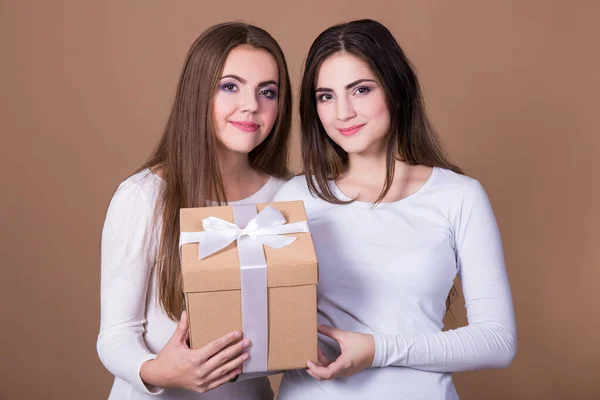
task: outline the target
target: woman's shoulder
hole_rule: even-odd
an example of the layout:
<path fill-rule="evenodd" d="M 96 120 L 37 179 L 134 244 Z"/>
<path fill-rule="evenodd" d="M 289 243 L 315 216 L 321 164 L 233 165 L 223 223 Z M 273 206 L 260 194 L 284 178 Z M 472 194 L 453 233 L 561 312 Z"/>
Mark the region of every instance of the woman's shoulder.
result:
<path fill-rule="evenodd" d="M 310 192 L 304 175 L 297 175 L 286 181 L 282 183 L 274 198 L 274 201 L 279 201 L 302 200 L 313 197 Z"/>
<path fill-rule="evenodd" d="M 107 209 L 103 232 L 103 240 L 109 240 L 109 238 L 116 238 L 119 240 L 132 232 L 141 232 L 149 227 L 154 219 L 157 201 L 162 184 L 162 179 L 146 169 L 135 173 L 120 183 L 113 195 Z"/>
<path fill-rule="evenodd" d="M 441 196 L 437 198 L 450 200 L 463 198 L 465 194 L 477 187 L 481 187 L 481 186 L 478 180 L 472 177 L 447 169 L 439 167 L 436 167 L 433 173 L 434 175 L 431 180 L 430 191 Z"/>
<path fill-rule="evenodd" d="M 130 176 L 120 183 L 113 196 L 112 202 L 142 205 L 141 202 L 152 208 L 158 197 L 164 182 L 160 177 L 148 169 L 143 169 Z"/>
<path fill-rule="evenodd" d="M 435 169 L 435 180 L 437 183 L 446 185 L 450 187 L 453 187 L 459 190 L 468 188 L 470 186 L 477 180 L 471 177 L 445 168 L 437 167 Z"/>
<path fill-rule="evenodd" d="M 290 179 L 271 176 L 269 180 L 269 183 L 275 191 L 276 192 L 280 190 L 289 180 Z"/>
<path fill-rule="evenodd" d="M 490 201 L 487 193 L 480 181 L 472 177 L 446 169 L 438 168 L 431 194 L 432 201 L 441 202 L 444 204 L 449 205 L 448 209 L 454 214 L 456 220 L 462 214 L 468 215 L 469 210 L 482 209 L 491 209 Z"/>

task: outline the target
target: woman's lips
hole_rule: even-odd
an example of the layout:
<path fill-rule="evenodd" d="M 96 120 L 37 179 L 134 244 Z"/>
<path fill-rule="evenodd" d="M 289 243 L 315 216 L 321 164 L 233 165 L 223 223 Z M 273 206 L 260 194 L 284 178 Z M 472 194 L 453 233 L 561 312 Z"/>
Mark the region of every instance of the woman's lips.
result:
<path fill-rule="evenodd" d="M 351 136 L 358 132 L 365 124 L 361 124 L 359 125 L 355 125 L 350 127 L 344 128 L 338 128 L 338 130 L 343 136 L 347 136 L 345 137 Z"/>
<path fill-rule="evenodd" d="M 231 121 L 230 122 L 231 124 L 241 130 L 247 132 L 252 132 L 256 131 L 259 127 L 259 125 L 255 123 L 251 122 Z"/>

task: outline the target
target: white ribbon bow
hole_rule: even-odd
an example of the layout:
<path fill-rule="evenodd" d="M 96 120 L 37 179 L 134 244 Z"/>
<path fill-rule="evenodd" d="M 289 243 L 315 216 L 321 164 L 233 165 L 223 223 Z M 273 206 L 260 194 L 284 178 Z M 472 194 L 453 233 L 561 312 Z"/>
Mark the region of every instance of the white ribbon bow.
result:
<path fill-rule="evenodd" d="M 242 229 L 238 225 L 216 217 L 209 217 L 202 220 L 204 232 L 181 232 L 179 246 L 189 243 L 200 243 L 198 259 L 203 259 L 221 250 L 237 239 L 247 236 L 263 244 L 275 249 L 279 249 L 292 243 L 298 238 L 291 236 L 280 236 L 283 234 L 309 232 L 308 223 L 304 221 L 288 224 L 280 211 L 271 206 L 267 206 L 253 218 L 249 221 L 246 227 Z"/>

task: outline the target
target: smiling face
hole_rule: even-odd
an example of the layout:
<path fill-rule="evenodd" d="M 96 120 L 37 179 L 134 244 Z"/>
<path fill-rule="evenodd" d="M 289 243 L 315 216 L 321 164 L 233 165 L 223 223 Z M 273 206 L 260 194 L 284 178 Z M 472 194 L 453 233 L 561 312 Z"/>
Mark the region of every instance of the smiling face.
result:
<path fill-rule="evenodd" d="M 235 48 L 228 54 L 213 102 L 213 116 L 215 124 L 215 134 L 218 142 L 221 147 L 233 152 L 247 154 L 261 143 L 269 135 L 277 118 L 278 110 L 279 73 L 275 58 L 268 51 L 244 45 Z"/>
<path fill-rule="evenodd" d="M 390 115 L 387 104 L 384 91 L 376 77 L 367 64 L 355 56 L 345 53 L 336 53 L 323 62 L 318 72 L 315 92 L 318 116 L 328 136 L 345 151 L 350 154 L 370 153 L 384 151 L 387 136 L 390 129 Z"/>

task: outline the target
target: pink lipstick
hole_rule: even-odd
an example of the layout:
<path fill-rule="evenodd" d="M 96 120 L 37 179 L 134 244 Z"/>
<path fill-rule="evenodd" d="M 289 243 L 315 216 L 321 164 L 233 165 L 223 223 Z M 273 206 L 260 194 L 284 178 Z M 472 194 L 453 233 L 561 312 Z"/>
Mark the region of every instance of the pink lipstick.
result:
<path fill-rule="evenodd" d="M 359 124 L 361 125 L 356 125 L 346 128 L 338 128 L 338 131 L 344 136 L 348 137 L 353 135 L 359 131 L 365 124 Z"/>
<path fill-rule="evenodd" d="M 251 122 L 230 121 L 231 124 L 241 130 L 247 132 L 252 132 L 256 131 L 259 127 L 259 125 L 255 123 Z"/>

